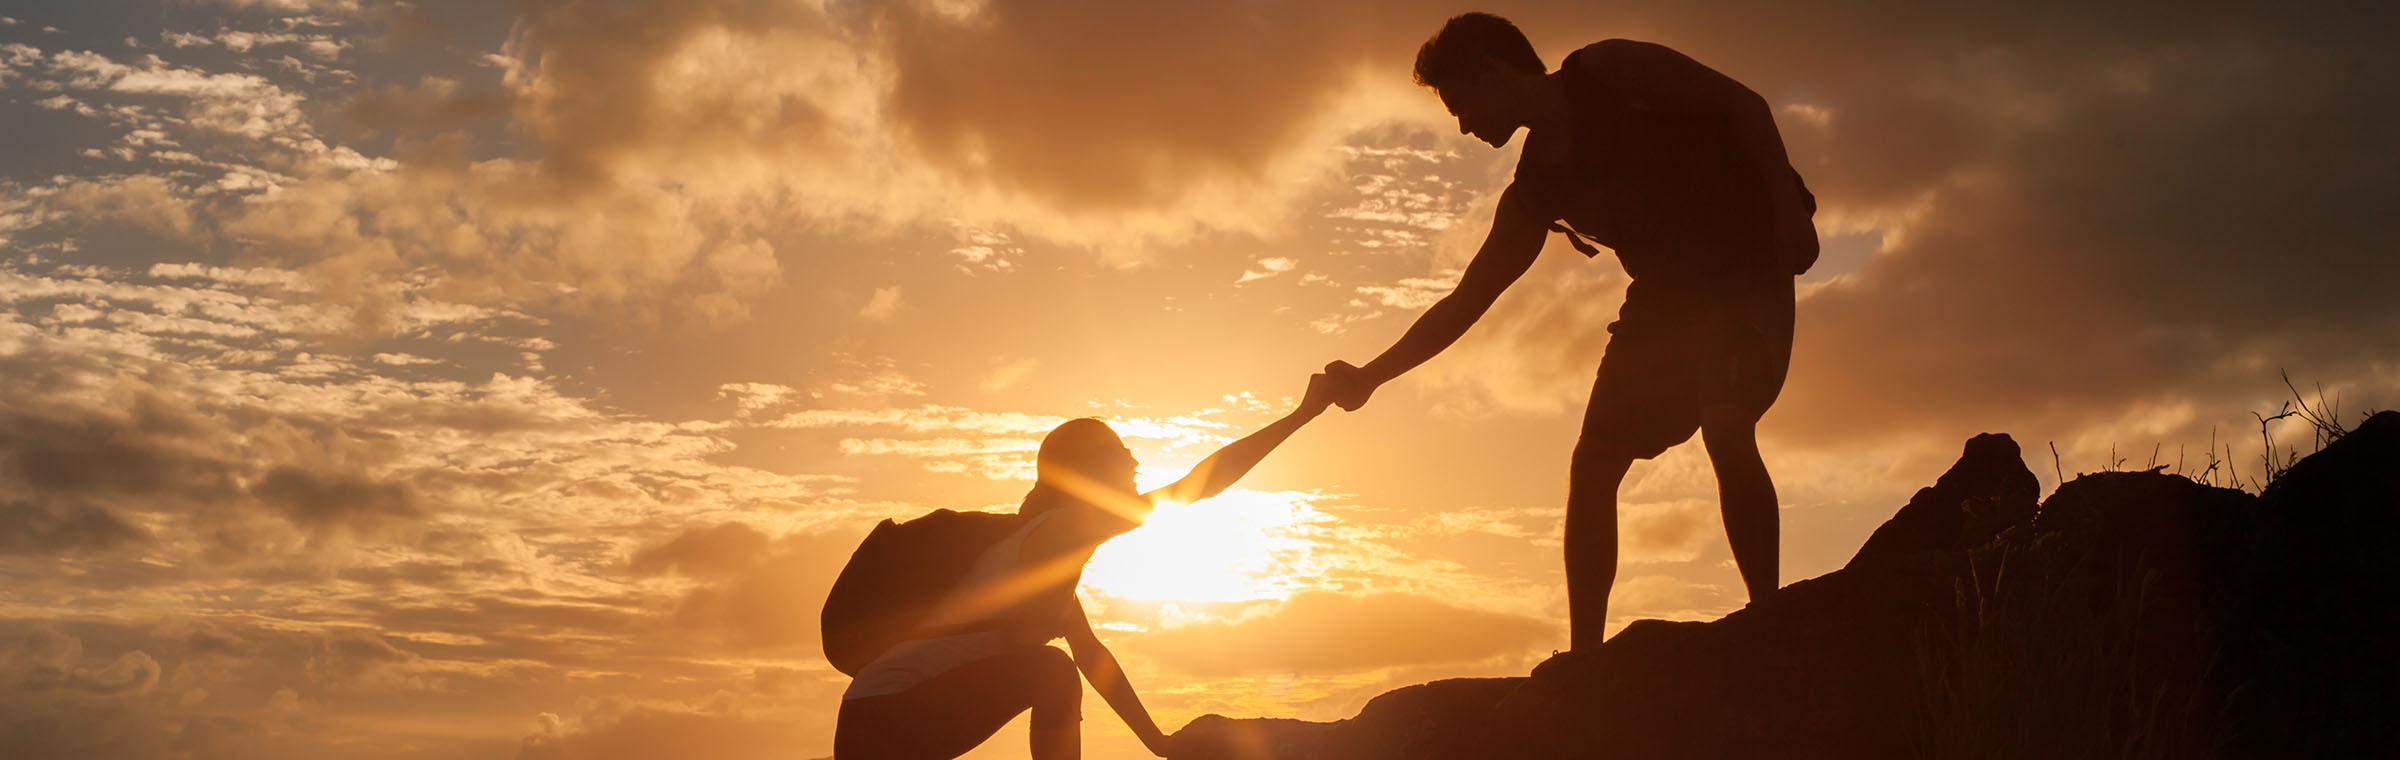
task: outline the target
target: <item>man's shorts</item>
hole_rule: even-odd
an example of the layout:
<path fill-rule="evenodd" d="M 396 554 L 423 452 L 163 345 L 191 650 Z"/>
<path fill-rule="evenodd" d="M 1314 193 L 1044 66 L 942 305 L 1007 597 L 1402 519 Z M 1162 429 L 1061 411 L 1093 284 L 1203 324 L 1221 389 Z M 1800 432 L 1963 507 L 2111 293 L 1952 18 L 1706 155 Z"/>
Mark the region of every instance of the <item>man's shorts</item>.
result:
<path fill-rule="evenodd" d="M 1700 425 L 1704 408 L 1724 406 L 1754 422 L 1774 403 L 1786 379 L 1792 344 L 1794 304 L 1793 277 L 1776 275 L 1738 286 L 1722 283 L 1682 285 L 1636 279 L 1630 286 L 1618 321 L 1608 327 L 1611 334 L 1581 429 L 1579 447 L 1592 447 L 1648 460 L 1689 439 Z"/>

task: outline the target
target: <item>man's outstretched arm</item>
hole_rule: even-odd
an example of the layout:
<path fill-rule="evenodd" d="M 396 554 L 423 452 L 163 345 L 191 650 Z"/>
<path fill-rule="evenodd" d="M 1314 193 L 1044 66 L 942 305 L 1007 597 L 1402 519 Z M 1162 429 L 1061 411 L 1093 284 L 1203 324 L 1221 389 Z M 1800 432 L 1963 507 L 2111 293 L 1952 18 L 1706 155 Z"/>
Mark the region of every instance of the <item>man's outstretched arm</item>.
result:
<path fill-rule="evenodd" d="M 1540 253 L 1548 226 L 1524 205 L 1528 202 L 1514 186 L 1504 191 L 1489 234 L 1462 275 L 1457 287 L 1426 310 L 1401 338 L 1365 366 L 1354 368 L 1340 361 L 1326 368 L 1338 385 L 1333 400 L 1352 411 L 1362 406 L 1377 387 L 1411 370 L 1449 347 L 1486 313 L 1498 296 L 1523 275 Z"/>

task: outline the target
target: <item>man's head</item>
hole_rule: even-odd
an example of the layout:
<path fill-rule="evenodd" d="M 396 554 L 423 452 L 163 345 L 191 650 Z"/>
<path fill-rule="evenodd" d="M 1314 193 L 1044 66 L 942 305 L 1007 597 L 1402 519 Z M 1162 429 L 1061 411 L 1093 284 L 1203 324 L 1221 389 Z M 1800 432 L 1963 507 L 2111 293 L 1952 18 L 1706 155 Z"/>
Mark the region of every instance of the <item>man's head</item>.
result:
<path fill-rule="evenodd" d="M 1416 83 L 1433 88 L 1459 122 L 1462 134 L 1471 134 L 1497 147 L 1506 143 L 1520 123 L 1509 102 L 1514 94 L 1501 84 L 1513 77 L 1545 75 L 1547 68 L 1524 34 L 1507 19 L 1478 11 L 1454 17 L 1420 48 L 1413 70 Z"/>

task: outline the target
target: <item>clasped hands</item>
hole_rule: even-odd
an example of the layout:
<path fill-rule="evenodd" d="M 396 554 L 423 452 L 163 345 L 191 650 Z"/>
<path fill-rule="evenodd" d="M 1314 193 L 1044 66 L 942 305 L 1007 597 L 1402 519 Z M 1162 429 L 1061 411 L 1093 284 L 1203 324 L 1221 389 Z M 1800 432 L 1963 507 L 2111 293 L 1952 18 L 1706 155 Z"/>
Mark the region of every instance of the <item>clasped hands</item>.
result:
<path fill-rule="evenodd" d="M 1371 380 L 1363 369 L 1343 361 L 1337 361 L 1327 364 L 1324 372 L 1312 375 L 1300 405 L 1301 411 L 1312 417 L 1320 413 L 1329 405 L 1339 405 L 1346 411 L 1354 411 L 1363 406 L 1378 384 Z"/>
<path fill-rule="evenodd" d="M 1368 376 L 1364 369 L 1338 360 L 1325 365 L 1323 373 L 1311 378 L 1311 392 L 1320 384 L 1325 386 L 1325 395 L 1331 402 L 1346 411 L 1355 411 L 1362 407 L 1380 384 Z"/>

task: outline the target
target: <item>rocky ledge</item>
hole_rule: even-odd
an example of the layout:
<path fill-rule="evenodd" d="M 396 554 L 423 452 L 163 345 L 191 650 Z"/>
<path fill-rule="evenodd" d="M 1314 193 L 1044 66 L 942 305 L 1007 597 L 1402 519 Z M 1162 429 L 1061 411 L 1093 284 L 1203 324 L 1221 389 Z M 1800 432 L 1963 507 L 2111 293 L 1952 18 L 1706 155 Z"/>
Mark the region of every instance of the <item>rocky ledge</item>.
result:
<path fill-rule="evenodd" d="M 2156 471 L 2084 474 L 2042 501 L 2017 444 L 2006 435 L 1976 435 L 1953 468 L 1899 509 L 1842 569 L 1788 586 L 1714 622 L 1638 621 L 1596 649 L 1555 655 L 1526 677 L 1445 680 L 1379 695 L 1354 718 L 1332 722 L 1204 717 L 1176 736 L 1174 757 L 1192 760 L 1333 760 L 1354 758 L 2121 757 L 2400 757 L 2400 650 L 2393 646 L 2400 607 L 2400 413 L 2384 412 L 2296 464 L 2256 496 Z"/>

